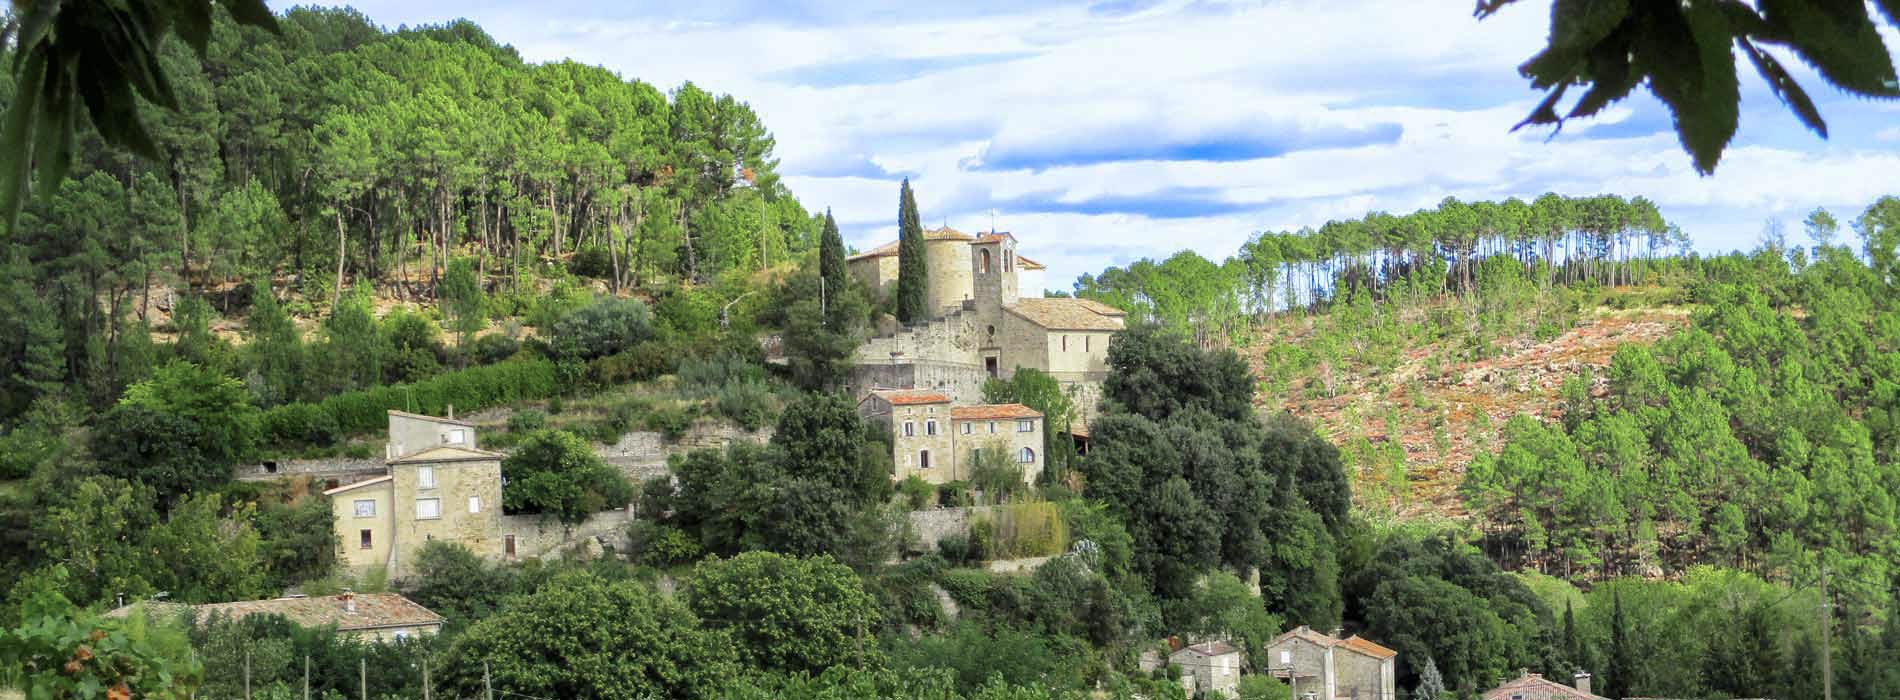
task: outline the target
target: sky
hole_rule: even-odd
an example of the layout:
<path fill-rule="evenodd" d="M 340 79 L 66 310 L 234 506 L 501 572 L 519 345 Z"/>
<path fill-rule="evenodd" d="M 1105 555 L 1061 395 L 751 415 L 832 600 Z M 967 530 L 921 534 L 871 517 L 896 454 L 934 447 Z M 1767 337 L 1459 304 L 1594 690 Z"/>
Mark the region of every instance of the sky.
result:
<path fill-rule="evenodd" d="M 910 177 L 925 225 L 1013 232 L 1025 254 L 1048 265 L 1050 286 L 1066 288 L 1081 273 L 1191 249 L 1219 261 L 1260 231 L 1294 230 L 1373 211 L 1410 212 L 1452 196 L 1467 200 L 1610 193 L 1650 198 L 1706 252 L 1753 248 L 1770 218 L 1798 237 L 1806 212 L 1824 206 L 1848 222 L 1881 194 L 1900 194 L 1900 102 L 1873 102 L 1841 93 L 1784 55 L 1829 122 L 1829 140 L 1807 131 L 1744 65 L 1741 128 L 1713 177 L 1698 176 L 1677 142 L 1667 110 L 1645 91 L 1555 135 L 1547 128 L 1512 129 L 1541 98 L 1515 70 L 1544 44 L 1549 3 L 1527 0 L 1479 23 L 1468 0 L 1104 0 L 1069 3 L 987 0 L 941 3 L 787 0 L 539 0 L 360 0 L 349 4 L 390 29 L 468 18 L 533 62 L 573 59 L 671 90 L 685 81 L 750 103 L 774 134 L 783 179 L 808 209 L 832 209 L 849 245 L 861 250 L 895 239 L 899 180 Z M 1888 47 L 1900 47 L 1900 35 L 1885 27 Z"/>

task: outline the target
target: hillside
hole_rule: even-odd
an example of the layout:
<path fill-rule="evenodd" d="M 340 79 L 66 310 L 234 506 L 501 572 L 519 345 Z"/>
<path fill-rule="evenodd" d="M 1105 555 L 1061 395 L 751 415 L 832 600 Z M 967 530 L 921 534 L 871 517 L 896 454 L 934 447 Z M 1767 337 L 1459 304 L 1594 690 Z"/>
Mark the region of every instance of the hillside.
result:
<path fill-rule="evenodd" d="M 1341 449 L 1362 506 L 1389 507 L 1399 515 L 1466 515 L 1455 491 L 1476 451 L 1497 449 L 1499 430 L 1512 416 L 1524 414 L 1551 421 L 1559 417 L 1559 392 L 1565 381 L 1587 370 L 1603 370 L 1617 349 L 1626 344 L 1650 344 L 1687 324 L 1687 308 L 1662 305 L 1625 309 L 1602 306 L 1589 310 L 1576 324 L 1550 340 L 1510 336 L 1490 339 L 1498 354 L 1481 359 L 1445 362 L 1449 341 L 1442 339 L 1403 346 L 1398 364 L 1386 373 L 1360 368 L 1338 372 L 1329 392 L 1319 371 L 1298 375 L 1280 393 L 1259 395 L 1255 402 L 1264 410 L 1284 409 L 1310 422 Z M 1251 343 L 1238 349 L 1258 374 L 1266 373 L 1267 350 L 1275 345 L 1302 345 L 1313 341 L 1318 328 L 1327 324 L 1324 316 L 1287 319 L 1266 329 Z M 1402 450 L 1405 490 L 1391 490 L 1392 444 Z M 1600 397 L 1605 386 L 1599 371 L 1591 393 Z"/>

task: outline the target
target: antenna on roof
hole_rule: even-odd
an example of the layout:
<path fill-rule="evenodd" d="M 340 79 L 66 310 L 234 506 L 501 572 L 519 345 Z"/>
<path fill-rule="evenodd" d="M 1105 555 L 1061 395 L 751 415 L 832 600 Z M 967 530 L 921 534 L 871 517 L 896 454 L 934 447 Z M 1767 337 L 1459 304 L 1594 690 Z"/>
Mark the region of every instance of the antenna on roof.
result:
<path fill-rule="evenodd" d="M 990 234 L 994 236 L 997 232 L 995 220 L 995 211 L 993 207 L 990 211 L 991 223 Z"/>

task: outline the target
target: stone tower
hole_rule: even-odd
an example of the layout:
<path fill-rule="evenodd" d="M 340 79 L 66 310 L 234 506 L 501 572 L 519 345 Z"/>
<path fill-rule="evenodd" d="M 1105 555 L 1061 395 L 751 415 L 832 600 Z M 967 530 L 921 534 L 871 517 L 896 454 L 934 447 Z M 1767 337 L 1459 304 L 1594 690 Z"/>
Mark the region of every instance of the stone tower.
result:
<path fill-rule="evenodd" d="M 1018 284 L 1015 255 L 1015 239 L 1008 233 L 981 234 L 970 246 L 972 287 L 979 315 L 988 318 L 1000 317 L 1001 309 L 1016 302 L 1018 297 Z"/>

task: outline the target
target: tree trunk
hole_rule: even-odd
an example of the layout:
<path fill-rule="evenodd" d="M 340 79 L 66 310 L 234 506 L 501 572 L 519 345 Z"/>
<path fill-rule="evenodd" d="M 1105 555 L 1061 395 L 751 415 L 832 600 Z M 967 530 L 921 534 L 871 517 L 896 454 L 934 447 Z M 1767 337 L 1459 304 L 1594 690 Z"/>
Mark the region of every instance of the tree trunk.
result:
<path fill-rule="evenodd" d="M 344 269 L 346 258 L 346 231 L 343 213 L 343 203 L 337 202 L 335 218 L 338 240 L 336 282 L 332 300 L 332 314 L 340 301 L 344 280 Z"/>

